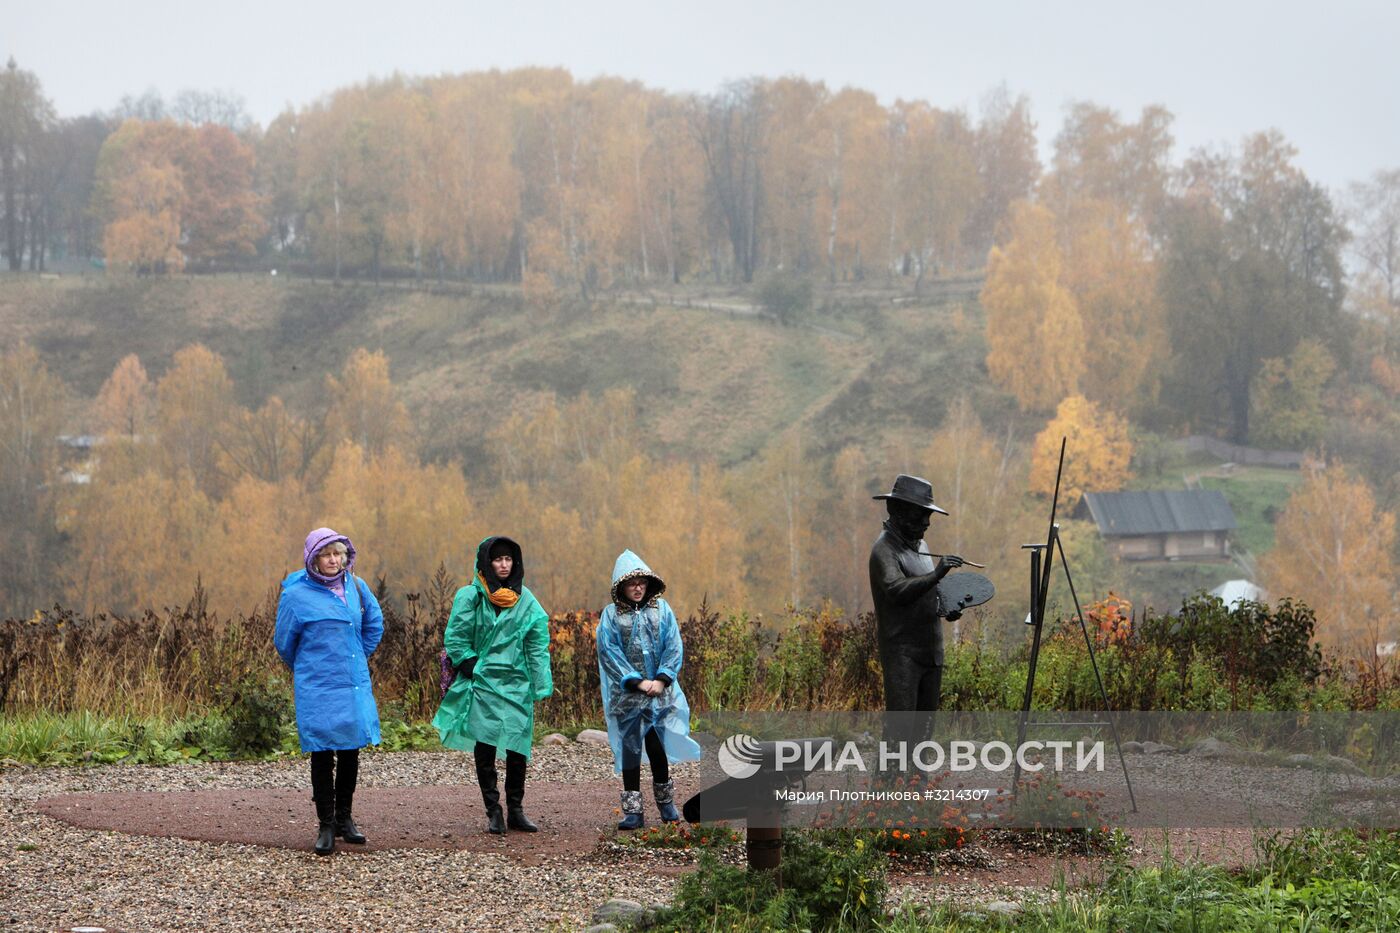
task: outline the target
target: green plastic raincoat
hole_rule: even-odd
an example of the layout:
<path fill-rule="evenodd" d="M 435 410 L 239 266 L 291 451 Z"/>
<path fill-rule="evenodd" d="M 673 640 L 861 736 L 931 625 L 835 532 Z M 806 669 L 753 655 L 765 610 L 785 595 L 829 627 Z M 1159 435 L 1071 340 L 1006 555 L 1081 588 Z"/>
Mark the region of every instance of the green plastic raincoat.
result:
<path fill-rule="evenodd" d="M 504 537 L 489 537 L 478 546 L 476 580 L 457 591 L 445 633 L 445 648 L 453 666 L 461 670 L 475 660 L 469 674 L 458 673 L 433 719 L 444 746 L 470 752 L 478 741 L 496 746 L 500 755 L 509 750 L 530 757 L 532 748 L 535 702 L 553 694 L 549 649 L 548 615 L 528 589 L 523 586 L 523 561 L 518 544 Z M 515 567 L 510 579 L 498 585 L 491 574 L 489 551 L 497 541 L 514 548 Z M 490 602 L 488 595 L 503 586 L 520 594 L 514 606 L 499 609 Z M 483 585 L 483 577 L 497 585 Z"/>

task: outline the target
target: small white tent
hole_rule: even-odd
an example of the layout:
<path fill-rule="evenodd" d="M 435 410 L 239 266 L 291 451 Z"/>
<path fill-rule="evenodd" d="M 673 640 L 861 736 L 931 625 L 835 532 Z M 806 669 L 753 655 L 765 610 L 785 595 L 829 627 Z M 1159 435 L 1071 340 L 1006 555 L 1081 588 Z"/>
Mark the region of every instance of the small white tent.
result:
<path fill-rule="evenodd" d="M 1262 602 L 1267 599 L 1267 595 L 1263 589 L 1250 581 L 1242 579 L 1238 579 L 1225 582 L 1210 591 L 1209 595 L 1219 597 L 1227 608 L 1233 608 L 1242 601 L 1251 601 Z"/>

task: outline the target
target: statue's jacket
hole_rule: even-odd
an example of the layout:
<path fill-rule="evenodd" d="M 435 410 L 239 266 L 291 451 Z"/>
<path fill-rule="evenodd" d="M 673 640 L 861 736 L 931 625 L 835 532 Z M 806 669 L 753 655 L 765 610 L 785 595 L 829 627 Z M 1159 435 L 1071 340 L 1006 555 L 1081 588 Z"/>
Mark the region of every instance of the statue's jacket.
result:
<path fill-rule="evenodd" d="M 908 543 L 887 524 L 872 548 L 869 567 L 879 646 L 882 659 L 891 651 L 915 656 L 926 664 L 942 664 L 944 660 L 943 634 L 937 585 L 925 576 L 935 570 L 935 561 L 922 542 Z"/>

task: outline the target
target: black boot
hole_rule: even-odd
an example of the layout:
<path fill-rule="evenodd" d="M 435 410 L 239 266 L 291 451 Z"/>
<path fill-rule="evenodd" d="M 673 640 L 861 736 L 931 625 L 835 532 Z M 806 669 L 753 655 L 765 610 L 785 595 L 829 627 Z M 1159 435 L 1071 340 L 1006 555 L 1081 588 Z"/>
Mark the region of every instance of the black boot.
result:
<path fill-rule="evenodd" d="M 537 832 L 538 828 L 524 813 L 522 808 L 527 762 L 523 755 L 511 752 L 507 756 L 507 769 L 505 786 L 508 812 L 507 824 L 511 830 L 532 833 Z"/>
<path fill-rule="evenodd" d="M 342 796 L 338 794 L 335 809 L 335 831 L 337 836 L 352 844 L 363 845 L 368 841 L 365 836 L 359 829 L 352 818 L 352 804 L 353 794 Z"/>
<path fill-rule="evenodd" d="M 500 795 L 498 787 L 498 773 L 494 766 L 486 767 L 478 765 L 477 774 L 488 821 L 488 832 L 495 834 L 504 834 L 506 829 L 500 804 Z"/>
<path fill-rule="evenodd" d="M 336 828 L 335 819 L 335 800 L 325 800 L 317 799 L 315 802 L 319 825 L 318 835 L 314 847 L 315 854 L 326 856 L 330 855 L 335 847 Z"/>
<path fill-rule="evenodd" d="M 361 845 L 366 843 L 366 838 L 354 822 L 352 815 L 352 803 L 357 784 L 359 750 L 342 750 L 337 752 L 337 764 L 335 778 L 335 814 L 337 835 L 349 843 Z"/>

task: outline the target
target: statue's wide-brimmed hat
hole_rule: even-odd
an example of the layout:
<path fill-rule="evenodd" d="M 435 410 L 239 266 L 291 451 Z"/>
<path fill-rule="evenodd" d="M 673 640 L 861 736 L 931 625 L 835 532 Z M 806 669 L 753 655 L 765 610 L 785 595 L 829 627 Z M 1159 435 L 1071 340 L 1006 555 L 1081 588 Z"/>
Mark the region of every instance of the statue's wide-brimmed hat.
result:
<path fill-rule="evenodd" d="M 923 478 L 899 473 L 889 494 L 874 495 L 872 499 L 893 499 L 911 504 L 930 511 L 945 515 L 950 514 L 934 503 L 931 484 Z"/>

